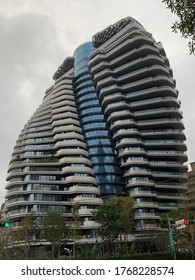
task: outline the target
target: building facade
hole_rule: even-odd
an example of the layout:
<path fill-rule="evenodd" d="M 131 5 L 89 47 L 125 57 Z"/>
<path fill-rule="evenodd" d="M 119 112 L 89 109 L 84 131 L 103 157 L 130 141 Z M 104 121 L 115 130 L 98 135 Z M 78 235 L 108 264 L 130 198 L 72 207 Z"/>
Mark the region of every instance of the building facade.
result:
<path fill-rule="evenodd" d="M 188 188 L 188 192 L 187 192 L 188 194 L 189 204 L 190 202 L 189 206 L 191 206 L 195 207 L 195 162 L 192 162 L 191 164 L 190 162 L 191 170 L 187 172 L 188 178 L 187 184 Z"/>
<path fill-rule="evenodd" d="M 187 161 L 184 128 L 176 84 L 165 52 L 161 44 L 156 42 L 151 34 L 147 32 L 141 24 L 131 17 L 127 17 L 108 27 L 93 36 L 92 41 L 80 45 L 75 51 L 72 57 L 67 57 L 54 74 L 54 83 L 46 92 L 42 103 L 27 123 L 19 136 L 13 152 L 8 171 L 7 182 L 6 205 L 10 221 L 13 227 L 18 227 L 25 216 L 29 213 L 36 213 L 40 216 L 48 212 L 56 212 L 69 213 L 70 221 L 74 204 L 78 202 L 78 209 L 85 238 L 94 237 L 94 231 L 98 226 L 93 220 L 92 211 L 113 196 L 120 195 L 132 196 L 135 201 L 135 224 L 137 233 L 146 230 L 160 230 L 160 213 L 178 209 L 186 199 L 186 191 L 187 167 L 184 163 Z"/>

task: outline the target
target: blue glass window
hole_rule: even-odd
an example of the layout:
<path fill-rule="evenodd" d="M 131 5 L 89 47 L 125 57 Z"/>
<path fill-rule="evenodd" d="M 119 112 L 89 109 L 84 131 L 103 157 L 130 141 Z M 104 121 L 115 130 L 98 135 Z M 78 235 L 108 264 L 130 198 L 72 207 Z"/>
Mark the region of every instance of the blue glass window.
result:
<path fill-rule="evenodd" d="M 86 144 L 89 154 L 95 173 L 96 179 L 101 192 L 107 194 L 116 193 L 119 188 L 121 192 L 120 184 L 116 183 L 118 181 L 119 183 L 119 176 L 116 172 L 119 166 L 117 157 L 116 157 L 115 153 L 104 116 L 95 89 L 94 84 L 89 71 L 88 66 L 88 57 L 95 49 L 91 43 L 86 43 L 77 48 L 74 54 L 74 77 L 75 75 L 74 84 L 75 96 L 80 117 L 81 125 L 84 133 Z"/>

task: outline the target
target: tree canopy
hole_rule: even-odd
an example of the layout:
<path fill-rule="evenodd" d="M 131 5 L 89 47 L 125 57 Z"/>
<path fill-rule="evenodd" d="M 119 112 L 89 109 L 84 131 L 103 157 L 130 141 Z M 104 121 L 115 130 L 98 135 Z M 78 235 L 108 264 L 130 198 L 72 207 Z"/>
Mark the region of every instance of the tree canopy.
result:
<path fill-rule="evenodd" d="M 178 16 L 178 20 L 177 20 L 173 23 L 172 28 L 175 33 L 180 32 L 182 36 L 183 37 L 189 40 L 188 45 L 190 52 L 190 54 L 195 54 L 195 4 L 194 0 L 162 0 L 163 3 L 165 3 L 172 13 L 176 14 Z"/>
<path fill-rule="evenodd" d="M 68 229 L 66 225 L 66 218 L 63 214 L 54 212 L 48 212 L 44 218 L 43 225 L 44 226 L 44 230 L 43 237 L 51 244 L 51 248 L 52 258 L 54 259 L 56 251 L 58 256 L 60 255 L 60 250 L 62 243 L 67 241 L 68 235 Z"/>
<path fill-rule="evenodd" d="M 128 235 L 132 234 L 134 226 L 134 214 L 133 216 L 134 211 L 133 208 L 134 202 L 133 198 L 129 197 L 115 197 L 110 201 L 106 202 L 96 210 L 93 213 L 94 219 L 99 225 L 98 234 L 107 245 L 107 250 L 106 248 L 108 254 L 113 254 L 114 250 L 114 241 L 119 240 L 125 245 L 127 245 Z"/>
<path fill-rule="evenodd" d="M 194 259 L 195 253 L 195 224 L 190 224 L 186 226 L 187 227 L 181 229 L 177 229 L 175 226 L 176 221 L 181 219 L 188 220 L 194 220 L 195 218 L 195 207 L 185 206 L 184 204 L 184 207 L 180 209 L 171 211 L 167 214 L 162 214 L 161 217 L 161 221 L 164 226 L 168 228 L 168 220 L 169 218 L 172 222 L 172 228 L 174 228 L 174 235 L 176 239 L 177 243 L 177 247 L 182 251 L 188 250 L 186 251 L 191 252 L 192 259 Z"/>

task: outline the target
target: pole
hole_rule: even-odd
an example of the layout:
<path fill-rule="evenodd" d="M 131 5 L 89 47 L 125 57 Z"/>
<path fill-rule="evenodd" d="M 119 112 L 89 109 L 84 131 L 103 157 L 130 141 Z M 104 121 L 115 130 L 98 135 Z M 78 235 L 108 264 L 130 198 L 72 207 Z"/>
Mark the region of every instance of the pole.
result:
<path fill-rule="evenodd" d="M 174 260 L 176 260 L 176 256 L 175 243 L 173 234 L 173 230 L 176 226 L 175 224 L 172 228 L 170 222 L 168 215 L 167 216 L 168 225 L 169 231 L 169 240 L 171 255 L 172 255 Z"/>

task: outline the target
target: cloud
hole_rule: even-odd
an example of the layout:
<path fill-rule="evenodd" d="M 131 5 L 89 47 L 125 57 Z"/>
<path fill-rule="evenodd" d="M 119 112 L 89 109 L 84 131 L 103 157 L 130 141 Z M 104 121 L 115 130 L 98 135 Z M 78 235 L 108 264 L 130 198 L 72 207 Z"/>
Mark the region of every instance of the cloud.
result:
<path fill-rule="evenodd" d="M 24 125 L 41 102 L 45 91 L 51 84 L 55 63 L 56 69 L 63 59 L 64 52 L 58 43 L 57 33 L 55 27 L 49 17 L 25 12 L 26 13 L 17 14 L 11 17 L 0 14 L 0 39 L 1 43 L 0 50 L 0 83 L 1 87 L 0 94 L 1 101 L 0 118 L 0 127 L 1 131 L 0 146 L 0 152 L 1 156 L 0 165 L 1 188 L 4 188 L 5 182 L 5 176 L 6 172 L 13 148 L 20 132 Z"/>

